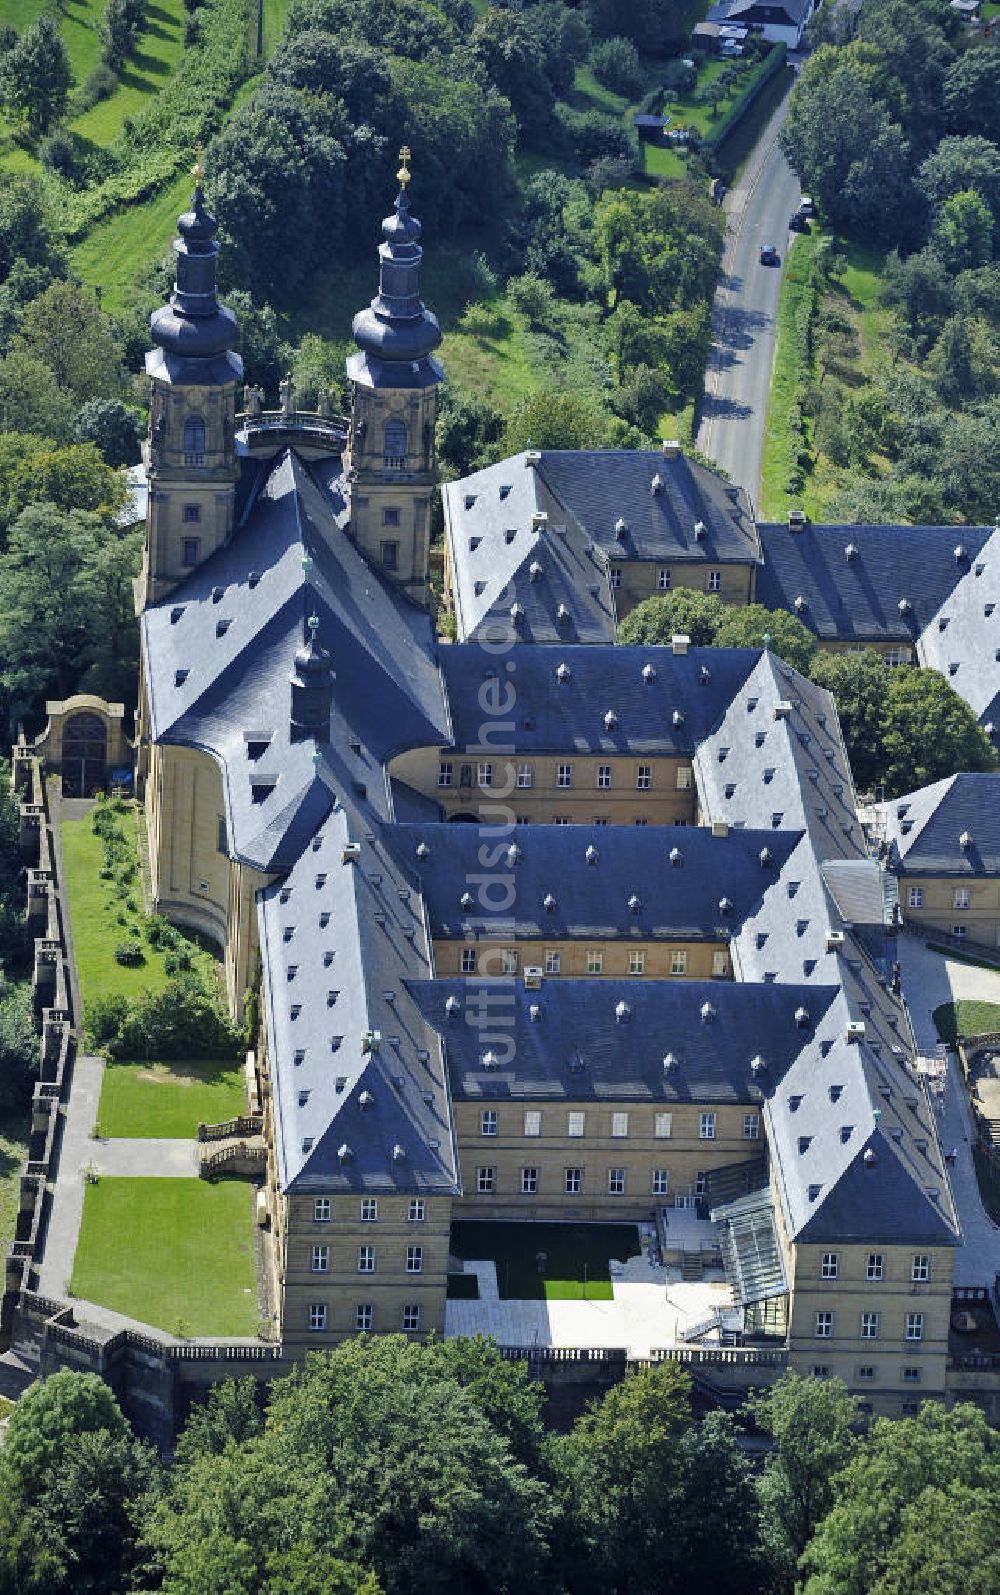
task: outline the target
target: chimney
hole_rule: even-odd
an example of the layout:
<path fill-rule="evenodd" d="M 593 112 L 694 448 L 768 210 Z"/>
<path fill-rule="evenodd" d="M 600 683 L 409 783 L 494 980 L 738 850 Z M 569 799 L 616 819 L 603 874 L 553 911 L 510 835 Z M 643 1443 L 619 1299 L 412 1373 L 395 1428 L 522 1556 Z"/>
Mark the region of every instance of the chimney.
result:
<path fill-rule="evenodd" d="M 676 439 L 663 439 L 661 447 L 662 458 L 665 460 L 673 460 L 678 458 L 681 453 L 680 441 Z"/>
<path fill-rule="evenodd" d="M 726 838 L 729 834 L 729 823 L 725 820 L 714 820 L 712 823 L 711 832 L 712 836 L 718 838 Z"/>
<path fill-rule="evenodd" d="M 671 649 L 674 656 L 683 656 L 687 654 L 690 644 L 690 636 L 683 634 L 674 634 L 671 639 Z"/>
<path fill-rule="evenodd" d="M 789 510 L 787 522 L 789 533 L 798 533 L 804 531 L 807 525 L 807 518 L 804 511 L 800 509 Z"/>
<path fill-rule="evenodd" d="M 547 530 L 548 522 L 548 514 L 544 511 L 535 511 L 532 515 L 532 530 L 539 532 L 543 532 Z"/>

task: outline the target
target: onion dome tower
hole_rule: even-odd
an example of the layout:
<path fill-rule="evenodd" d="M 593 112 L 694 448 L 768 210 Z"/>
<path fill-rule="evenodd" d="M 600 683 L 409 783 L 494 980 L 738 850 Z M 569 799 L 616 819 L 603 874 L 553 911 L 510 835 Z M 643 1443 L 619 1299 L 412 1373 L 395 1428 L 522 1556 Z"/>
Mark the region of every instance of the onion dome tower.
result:
<path fill-rule="evenodd" d="M 419 295 L 421 225 L 409 207 L 409 150 L 405 145 L 400 153 L 399 191 L 392 214 L 383 221 L 378 294 L 354 319 L 353 335 L 359 351 L 346 361 L 353 393 L 351 427 L 345 464 L 350 490 L 350 532 L 369 561 L 419 602 L 427 602 L 430 502 L 436 479 L 435 432 L 438 386 L 445 374 L 433 352 L 441 342 L 440 326 Z"/>
<path fill-rule="evenodd" d="M 238 465 L 235 448 L 236 393 L 243 374 L 242 360 L 235 350 L 240 332 L 235 315 L 218 302 L 217 291 L 217 220 L 206 210 L 202 184 L 204 173 L 199 150 L 192 207 L 179 218 L 175 242 L 176 281 L 168 303 L 151 316 L 152 349 L 144 362 L 151 383 L 150 430 L 145 449 L 149 496 L 145 553 L 137 594 L 139 609 L 159 600 L 231 535 Z"/>

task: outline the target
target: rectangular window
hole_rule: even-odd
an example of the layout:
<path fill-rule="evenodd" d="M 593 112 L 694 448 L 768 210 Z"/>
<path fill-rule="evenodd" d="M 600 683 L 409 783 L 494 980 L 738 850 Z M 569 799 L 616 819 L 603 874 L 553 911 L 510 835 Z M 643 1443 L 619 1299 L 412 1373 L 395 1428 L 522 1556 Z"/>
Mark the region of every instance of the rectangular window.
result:
<path fill-rule="evenodd" d="M 398 569 L 399 544 L 396 540 L 382 540 L 380 546 L 381 562 L 384 569 L 394 571 Z"/>
<path fill-rule="evenodd" d="M 529 763 L 520 763 L 517 767 L 517 774 L 516 783 L 518 788 L 525 789 L 533 787 L 533 765 Z"/>
<path fill-rule="evenodd" d="M 668 1193 L 669 1181 L 669 1174 L 667 1170 L 659 1169 L 655 1169 L 652 1175 L 652 1194 L 655 1196 L 665 1197 Z"/>
<path fill-rule="evenodd" d="M 378 1220 L 378 1200 L 375 1198 L 362 1198 L 360 1216 L 362 1222 L 374 1222 Z"/>
<path fill-rule="evenodd" d="M 472 948 L 463 948 L 461 952 L 461 972 L 464 974 L 475 974 L 477 967 L 477 954 L 476 950 L 473 946 Z"/>
<path fill-rule="evenodd" d="M 555 815 L 553 822 L 556 825 L 562 825 L 567 826 L 571 823 L 569 815 Z"/>
<path fill-rule="evenodd" d="M 582 1181 L 582 1170 L 578 1167 L 567 1167 L 564 1171 L 564 1188 L 566 1194 L 580 1194 Z"/>
<path fill-rule="evenodd" d="M 700 1171 L 696 1174 L 694 1192 L 696 1198 L 704 1198 L 708 1192 L 708 1177 L 705 1171 Z"/>
<path fill-rule="evenodd" d="M 919 1341 L 923 1339 L 924 1323 L 924 1314 L 920 1312 L 910 1312 L 906 1314 L 905 1331 L 905 1337 L 907 1341 Z"/>
<path fill-rule="evenodd" d="M 183 521 L 188 524 L 200 523 L 200 506 L 196 504 L 185 504 L 183 511 Z"/>
<path fill-rule="evenodd" d="M 962 923 L 952 924 L 951 931 L 952 935 L 960 939 L 965 937 L 967 933 L 967 925 Z"/>
<path fill-rule="evenodd" d="M 603 952 L 599 950 L 588 950 L 587 955 L 587 975 L 599 975 L 603 973 Z"/>
<path fill-rule="evenodd" d="M 524 1114 L 524 1136 L 529 1137 L 536 1137 L 541 1135 L 541 1110 L 526 1110 Z"/>
<path fill-rule="evenodd" d="M 743 1118 L 743 1138 L 747 1140 L 757 1140 L 759 1137 L 760 1122 L 758 1113 L 746 1113 Z"/>
<path fill-rule="evenodd" d="M 578 1138 L 583 1137 L 585 1133 L 585 1113 L 581 1111 L 571 1111 L 568 1115 L 567 1132 L 568 1136 Z"/>
<path fill-rule="evenodd" d="M 830 1373 L 830 1369 L 829 1365 L 814 1365 L 812 1371 L 813 1377 L 820 1379 L 825 1379 L 829 1377 Z"/>
<path fill-rule="evenodd" d="M 645 973 L 645 952 L 642 950 L 631 949 L 629 952 L 629 960 L 628 971 L 630 975 L 641 975 Z"/>
<path fill-rule="evenodd" d="M 923 888 L 919 886 L 910 886 L 908 890 L 908 906 L 911 908 L 921 908 L 923 905 Z"/>
<path fill-rule="evenodd" d="M 418 1274 L 422 1272 L 423 1266 L 423 1246 L 407 1246 L 406 1259 L 406 1272 L 410 1274 Z"/>
<path fill-rule="evenodd" d="M 636 788 L 639 790 L 650 790 L 652 782 L 652 765 L 644 764 L 637 765 L 636 776 Z"/>
<path fill-rule="evenodd" d="M 402 1330 L 408 1332 L 413 1332 L 419 1330 L 420 1322 L 420 1308 L 418 1304 L 405 1304 L 402 1309 Z"/>
<path fill-rule="evenodd" d="M 438 787 L 450 787 L 453 782 L 453 764 L 449 761 L 441 761 L 439 764 L 437 782 Z"/>
<path fill-rule="evenodd" d="M 902 1375 L 904 1382 L 915 1383 L 920 1381 L 920 1369 L 916 1367 L 904 1367 L 902 1371 Z"/>
<path fill-rule="evenodd" d="M 189 567 L 197 565 L 199 558 L 200 539 L 196 537 L 184 537 L 182 547 L 182 562 L 184 566 Z"/>
<path fill-rule="evenodd" d="M 597 767 L 596 782 L 597 788 L 603 790 L 611 789 L 612 783 L 612 766 L 609 764 L 599 764 Z"/>
<path fill-rule="evenodd" d="M 622 574 L 620 567 L 611 567 L 609 570 L 609 579 L 610 587 L 616 590 L 621 588 Z"/>
<path fill-rule="evenodd" d="M 912 1261 L 911 1278 L 913 1282 L 926 1282 L 930 1280 L 930 1260 L 928 1254 L 914 1254 Z"/>
<path fill-rule="evenodd" d="M 398 527 L 400 524 L 400 512 L 399 508 L 387 507 L 382 510 L 382 525 L 388 527 Z"/>
<path fill-rule="evenodd" d="M 668 1112 L 657 1112 L 655 1116 L 655 1137 L 658 1139 L 667 1139 L 671 1138 L 672 1132 L 672 1114 Z"/>
<path fill-rule="evenodd" d="M 323 1197 L 315 1199 L 313 1216 L 314 1222 L 329 1222 L 331 1215 L 331 1203 L 329 1198 Z"/>
<path fill-rule="evenodd" d="M 482 1111 L 481 1116 L 481 1135 L 495 1137 L 498 1132 L 498 1117 L 496 1109 L 487 1109 Z"/>
<path fill-rule="evenodd" d="M 491 1194 L 495 1191 L 496 1183 L 496 1171 L 494 1166 L 487 1166 L 477 1168 L 477 1194 Z"/>
<path fill-rule="evenodd" d="M 838 1278 L 839 1268 L 839 1254 L 832 1252 L 822 1253 L 821 1266 L 821 1278 L 825 1280 L 834 1280 Z"/>
<path fill-rule="evenodd" d="M 883 1279 L 884 1262 L 883 1254 L 868 1254 L 866 1265 L 866 1278 L 870 1281 L 879 1281 Z"/>
<path fill-rule="evenodd" d="M 879 1339 L 879 1312 L 866 1312 L 861 1314 L 861 1338 L 870 1339 Z"/>
<path fill-rule="evenodd" d="M 318 1244 L 311 1247 L 310 1264 L 310 1272 L 329 1272 L 329 1246 L 324 1244 Z"/>
<path fill-rule="evenodd" d="M 493 783 L 493 765 L 491 761 L 479 761 L 477 767 L 477 784 L 481 789 L 490 788 Z"/>
<path fill-rule="evenodd" d="M 512 976 L 518 973 L 518 952 L 514 949 L 500 949 L 500 968 L 502 976 Z"/>
<path fill-rule="evenodd" d="M 327 1308 L 325 1304 L 311 1304 L 309 1308 L 309 1327 L 311 1331 L 316 1332 L 325 1331 L 327 1326 Z"/>
<path fill-rule="evenodd" d="M 561 966 L 561 956 L 559 952 L 555 951 L 547 950 L 545 954 L 545 961 L 544 963 L 545 973 L 551 975 L 559 975 Z"/>
<path fill-rule="evenodd" d="M 873 1365 L 860 1365 L 857 1370 L 857 1376 L 860 1381 L 870 1381 L 874 1380 L 875 1374 L 875 1369 Z"/>
<path fill-rule="evenodd" d="M 621 1168 L 610 1168 L 608 1172 L 608 1195 L 623 1195 L 625 1191 L 625 1170 Z"/>
<path fill-rule="evenodd" d="M 687 951 L 684 949 L 675 949 L 671 951 L 670 964 L 670 975 L 682 975 L 686 974 L 687 968 Z"/>
<path fill-rule="evenodd" d="M 708 1140 L 716 1138 L 716 1129 L 717 1117 L 715 1112 L 701 1112 L 699 1123 L 699 1138 Z"/>
<path fill-rule="evenodd" d="M 706 580 L 706 590 L 710 593 L 717 593 L 721 592 L 722 582 L 722 575 L 721 570 L 708 570 Z"/>
<path fill-rule="evenodd" d="M 376 1261 L 375 1250 L 373 1246 L 366 1245 L 358 1248 L 358 1273 L 372 1273 L 376 1271 Z"/>
<path fill-rule="evenodd" d="M 521 1170 L 521 1190 L 522 1194 L 536 1194 L 538 1187 L 538 1174 L 537 1167 L 523 1167 Z"/>
<path fill-rule="evenodd" d="M 421 1198 L 410 1198 L 407 1217 L 410 1222 L 424 1222 L 426 1214 L 425 1200 Z"/>
<path fill-rule="evenodd" d="M 713 956 L 712 973 L 714 977 L 723 977 L 727 976 L 729 971 L 728 956 L 725 951 L 714 951 Z"/>
<path fill-rule="evenodd" d="M 373 1307 L 371 1303 L 356 1304 L 355 1324 L 356 1330 L 360 1332 L 366 1332 L 371 1330 L 373 1325 Z"/>
<path fill-rule="evenodd" d="M 629 1129 L 629 1114 L 625 1110 L 612 1113 L 611 1126 L 611 1133 L 613 1138 L 627 1138 Z"/>
<path fill-rule="evenodd" d="M 657 589 L 660 591 L 668 591 L 671 587 L 671 570 L 668 568 L 659 568 L 657 572 Z"/>
<path fill-rule="evenodd" d="M 815 1338 L 833 1338 L 833 1311 L 825 1311 L 817 1311 L 815 1317 Z"/>
<path fill-rule="evenodd" d="M 970 905 L 970 892 L 968 888 L 964 887 L 957 887 L 954 892 L 954 900 L 953 905 L 955 909 L 960 910 L 968 909 Z"/>
<path fill-rule="evenodd" d="M 228 837 L 225 817 L 221 815 L 217 817 L 217 851 L 221 854 L 228 854 Z"/>
<path fill-rule="evenodd" d="M 557 775 L 556 784 L 558 788 L 568 788 L 572 786 L 573 776 L 573 768 L 572 764 L 566 763 L 560 763 L 557 768 Z"/>
<path fill-rule="evenodd" d="M 692 782 L 692 771 L 691 766 L 678 766 L 676 772 L 676 786 L 678 790 L 690 790 Z"/>

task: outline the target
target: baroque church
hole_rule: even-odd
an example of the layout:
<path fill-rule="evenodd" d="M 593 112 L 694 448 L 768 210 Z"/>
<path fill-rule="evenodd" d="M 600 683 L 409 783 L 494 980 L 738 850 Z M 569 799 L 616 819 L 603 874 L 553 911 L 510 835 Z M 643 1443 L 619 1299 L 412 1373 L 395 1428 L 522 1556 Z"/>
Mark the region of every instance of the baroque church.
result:
<path fill-rule="evenodd" d="M 452 1219 L 655 1220 L 666 1251 L 679 1214 L 712 1219 L 744 1346 L 784 1347 L 793 1367 L 839 1373 L 878 1412 L 945 1391 L 949 1311 L 962 1235 L 931 1109 L 894 979 L 886 881 L 866 846 L 833 699 L 767 651 L 614 646 L 616 616 L 648 591 L 695 583 L 739 603 L 765 590 L 769 538 L 800 550 L 817 529 L 757 528 L 743 494 L 665 443 L 661 451 L 618 455 L 529 451 L 445 488 L 446 574 L 459 640 L 441 643 L 430 618 L 428 577 L 440 328 L 419 297 L 421 246 L 404 163 L 397 200 L 382 229 L 377 296 L 354 320 L 350 423 L 297 411 L 289 389 L 273 413 L 243 383 L 236 320 L 216 297 L 217 237 L 200 183 L 178 229 L 175 292 L 152 320 L 148 533 L 137 595 L 143 641 L 136 784 L 147 811 L 154 910 L 208 934 L 222 951 L 233 1013 L 259 988 L 260 1028 L 255 1059 L 267 1147 L 268 1266 L 286 1348 L 318 1347 L 361 1331 L 443 1332 Z M 818 614 L 825 589 L 811 564 L 799 595 Z M 990 537 L 964 532 L 973 568 Z M 876 553 L 858 540 L 851 571 Z"/>

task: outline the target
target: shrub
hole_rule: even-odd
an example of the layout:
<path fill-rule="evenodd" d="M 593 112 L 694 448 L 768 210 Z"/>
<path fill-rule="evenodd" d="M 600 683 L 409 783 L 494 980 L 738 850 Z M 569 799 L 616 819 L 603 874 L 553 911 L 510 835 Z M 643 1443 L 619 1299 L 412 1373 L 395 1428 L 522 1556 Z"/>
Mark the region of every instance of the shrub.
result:
<path fill-rule="evenodd" d="M 64 129 L 58 128 L 40 145 L 39 154 L 42 165 L 48 170 L 56 173 L 72 183 L 77 175 L 77 152 L 73 137 Z"/>
<path fill-rule="evenodd" d="M 114 872 L 111 868 L 105 867 L 99 871 L 99 878 L 103 880 L 112 880 L 114 877 Z"/>
<path fill-rule="evenodd" d="M 85 1015 L 86 1028 L 92 1045 L 98 1048 L 106 1046 L 118 1032 L 128 1013 L 129 1003 L 126 997 L 117 994 L 98 998 L 87 1004 Z"/>
<path fill-rule="evenodd" d="M 134 1058 L 237 1057 L 244 1042 L 243 1034 L 222 1012 L 195 972 L 174 976 L 163 991 L 144 993 L 126 1006 L 126 1011 L 106 1046 L 112 1058 Z"/>
<path fill-rule="evenodd" d="M 554 109 L 559 143 L 567 154 L 585 165 L 607 156 L 635 161 L 637 148 L 629 133 L 618 119 L 598 112 L 580 112 L 558 101 Z"/>
<path fill-rule="evenodd" d="M 178 932 L 164 916 L 152 916 L 146 921 L 145 930 L 147 940 L 152 947 L 159 949 L 168 949 L 176 947 L 179 940 Z"/>
<path fill-rule="evenodd" d="M 32 1080 L 37 1072 L 39 1057 L 39 1044 L 33 1011 L 31 985 L 27 983 L 3 988 L 0 994 L 0 1111 L 19 1110 L 24 1106 L 30 1094 Z"/>
<path fill-rule="evenodd" d="M 631 41 L 621 37 L 613 37 L 594 46 L 590 56 L 590 63 L 595 76 L 599 81 L 614 92 L 630 97 L 641 92 L 643 76 L 637 49 Z"/>
<path fill-rule="evenodd" d="M 169 977 L 179 973 L 190 971 L 192 967 L 192 957 L 189 949 L 185 947 L 168 950 L 164 957 L 164 968 Z"/>
<path fill-rule="evenodd" d="M 110 97 L 119 84 L 116 74 L 106 63 L 101 62 L 90 74 L 74 95 L 72 108 L 75 114 L 79 115 L 90 109 L 99 102 Z"/>
<path fill-rule="evenodd" d="M 137 967 L 145 963 L 145 956 L 141 944 L 137 939 L 119 942 L 115 947 L 114 952 L 115 960 L 121 965 L 128 967 Z"/>

